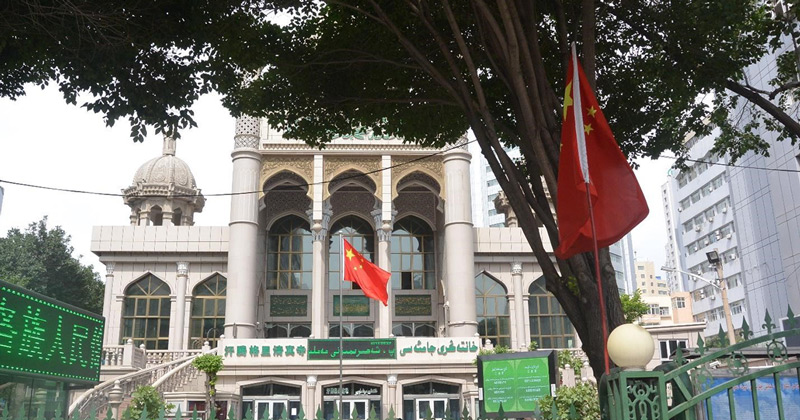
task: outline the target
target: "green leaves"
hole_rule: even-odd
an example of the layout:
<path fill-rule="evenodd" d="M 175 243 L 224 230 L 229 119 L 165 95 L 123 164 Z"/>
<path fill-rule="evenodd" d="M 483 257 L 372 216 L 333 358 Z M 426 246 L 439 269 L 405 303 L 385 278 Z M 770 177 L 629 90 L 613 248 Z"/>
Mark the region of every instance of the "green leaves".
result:
<path fill-rule="evenodd" d="M 638 288 L 632 295 L 624 294 L 620 295 L 620 299 L 624 316 L 627 323 L 632 323 L 649 311 L 649 305 L 645 302 L 643 300 L 641 296 L 641 292 Z"/>
<path fill-rule="evenodd" d="M 70 237 L 58 226 L 51 229 L 47 227 L 47 216 L 37 223 L 31 223 L 24 232 L 17 229 L 10 229 L 5 238 L 0 238 L 0 279 L 87 310 L 96 313 L 102 313 L 104 286 L 91 266 L 83 266 L 80 261 L 72 256 L 73 249 L 70 243 Z"/>

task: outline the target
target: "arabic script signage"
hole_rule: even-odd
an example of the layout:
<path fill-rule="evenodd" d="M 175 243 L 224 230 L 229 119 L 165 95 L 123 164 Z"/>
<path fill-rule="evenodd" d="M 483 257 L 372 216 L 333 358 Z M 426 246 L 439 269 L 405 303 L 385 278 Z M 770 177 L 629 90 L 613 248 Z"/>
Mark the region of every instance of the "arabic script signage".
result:
<path fill-rule="evenodd" d="M 395 315 L 400 316 L 430 316 L 432 313 L 432 299 L 431 295 L 394 295 Z"/>
<path fill-rule="evenodd" d="M 385 339 L 343 339 L 343 345 L 344 349 L 342 353 L 342 358 L 346 360 L 364 360 L 387 359 L 396 359 L 396 344 L 395 339 L 389 338 Z M 308 360 L 338 360 L 340 347 L 340 339 L 308 339 Z"/>
<path fill-rule="evenodd" d="M 555 365 L 557 365 L 555 351 L 544 351 L 478 356 L 478 364 L 479 386 L 483 389 L 482 406 L 485 413 L 490 417 L 498 417 L 501 405 L 507 417 L 531 417 L 537 409 L 537 401 L 543 397 L 552 395 L 555 389 L 556 377 Z"/>
<path fill-rule="evenodd" d="M 430 340 L 418 340 L 415 344 L 406 346 L 399 349 L 400 356 L 403 357 L 415 353 L 427 353 L 445 356 L 452 353 L 477 353 L 478 349 L 478 345 L 473 341 L 469 340 L 456 342 L 450 339 L 449 343 L 444 342 L 440 339 L 431 339 L 434 340 L 432 345 Z"/>
<path fill-rule="evenodd" d="M 350 295 L 344 295 L 342 301 L 343 303 L 342 307 L 344 316 L 370 316 L 370 309 L 371 305 L 369 300 L 366 296 Z M 340 303 L 339 303 L 339 295 L 333 295 L 333 316 L 339 316 Z"/>
<path fill-rule="evenodd" d="M 270 316 L 277 317 L 307 316 L 307 295 L 272 295 L 270 298 Z"/>

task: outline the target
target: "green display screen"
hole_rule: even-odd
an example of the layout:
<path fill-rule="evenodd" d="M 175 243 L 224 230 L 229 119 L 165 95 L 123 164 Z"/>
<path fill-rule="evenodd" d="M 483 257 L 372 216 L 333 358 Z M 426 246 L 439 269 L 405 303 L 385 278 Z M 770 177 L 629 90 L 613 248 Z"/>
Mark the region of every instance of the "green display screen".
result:
<path fill-rule="evenodd" d="M 99 382 L 100 366 L 103 339 L 104 321 L 102 317 L 30 291 L 15 285 L 0 281 L 0 371 L 18 375 L 41 377 L 68 382 L 83 383 Z"/>
<path fill-rule="evenodd" d="M 520 353 L 504 354 L 479 357 L 479 382 L 482 389 L 482 404 L 487 415 L 497 414 L 501 405 L 507 417 L 531 417 L 537 408 L 537 401 L 543 397 L 551 395 L 551 385 L 555 383 L 555 351 L 539 351 Z"/>

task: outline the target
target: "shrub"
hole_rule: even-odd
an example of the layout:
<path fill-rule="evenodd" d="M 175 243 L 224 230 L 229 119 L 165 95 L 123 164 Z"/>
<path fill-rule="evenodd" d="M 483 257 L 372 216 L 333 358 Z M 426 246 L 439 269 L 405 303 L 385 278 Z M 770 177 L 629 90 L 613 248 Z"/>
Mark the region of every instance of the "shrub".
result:
<path fill-rule="evenodd" d="M 592 384 L 587 382 L 583 382 L 572 387 L 564 386 L 560 387 L 556 390 L 555 403 L 557 410 L 557 417 L 554 419 L 551 413 L 551 408 L 553 404 L 553 397 L 547 396 L 538 401 L 538 406 L 541 412 L 541 419 L 546 420 L 569 420 L 569 416 L 570 406 L 573 405 L 579 418 L 583 420 L 600 420 L 600 411 L 599 398 L 597 388 Z"/>
<path fill-rule="evenodd" d="M 558 352 L 558 364 L 559 368 L 564 369 L 567 364 L 572 368 L 576 376 L 580 376 L 581 372 L 581 368 L 583 363 L 581 359 L 568 350 L 562 350 Z"/>
<path fill-rule="evenodd" d="M 128 408 L 123 415 L 123 419 L 128 420 L 140 420 L 142 412 L 146 410 L 147 418 L 153 420 L 159 418 L 160 410 L 169 410 L 175 407 L 171 404 L 167 405 L 157 390 L 152 386 L 149 385 L 145 386 L 139 386 L 132 394 L 132 399 Z"/>

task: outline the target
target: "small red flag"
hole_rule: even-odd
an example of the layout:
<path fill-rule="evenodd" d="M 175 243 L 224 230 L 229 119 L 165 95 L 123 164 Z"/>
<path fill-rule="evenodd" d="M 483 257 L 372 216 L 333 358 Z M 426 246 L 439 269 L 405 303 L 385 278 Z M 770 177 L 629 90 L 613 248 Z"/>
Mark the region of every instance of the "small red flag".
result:
<path fill-rule="evenodd" d="M 365 259 L 353 246 L 343 238 L 344 264 L 343 268 L 344 280 L 356 282 L 367 297 L 381 301 L 386 306 L 388 306 L 388 301 L 387 284 L 391 274 Z"/>
<path fill-rule="evenodd" d="M 618 241 L 648 215 L 649 209 L 635 175 L 618 145 L 591 89 L 573 51 L 573 57 L 569 66 L 564 101 L 561 146 L 558 180 L 557 211 L 559 238 L 560 243 L 554 254 L 563 260 L 576 254 L 594 250 L 590 217 L 586 193 L 587 183 L 591 194 L 598 246 L 606 247 Z M 583 111 L 576 115 L 576 106 Z"/>

